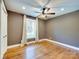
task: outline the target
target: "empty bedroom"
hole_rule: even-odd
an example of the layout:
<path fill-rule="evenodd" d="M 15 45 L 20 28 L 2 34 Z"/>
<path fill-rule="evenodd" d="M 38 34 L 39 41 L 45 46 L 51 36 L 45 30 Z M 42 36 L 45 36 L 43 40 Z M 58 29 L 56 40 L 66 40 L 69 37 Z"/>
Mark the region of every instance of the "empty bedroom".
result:
<path fill-rule="evenodd" d="M 0 59 L 79 59 L 79 0 L 0 0 Z"/>

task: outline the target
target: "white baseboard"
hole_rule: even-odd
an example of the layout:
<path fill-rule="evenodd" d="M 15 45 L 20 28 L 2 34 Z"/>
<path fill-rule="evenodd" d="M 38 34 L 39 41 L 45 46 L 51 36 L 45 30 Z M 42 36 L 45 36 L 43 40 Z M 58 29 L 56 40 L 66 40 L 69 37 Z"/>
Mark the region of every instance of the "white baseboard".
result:
<path fill-rule="evenodd" d="M 16 47 L 22 45 L 20 44 L 14 44 L 16 45 L 11 45 L 7 47 L 7 49 Z"/>
<path fill-rule="evenodd" d="M 42 40 L 37 40 L 35 41 L 28 42 L 25 44 L 29 44 L 39 42 L 44 41 Z"/>
<path fill-rule="evenodd" d="M 11 45 L 6 48 L 8 49 L 13 48 L 19 46 L 24 46 L 24 44 L 14 44 L 16 45 Z M 28 42 L 25 44 L 29 44 L 39 42 L 44 41 L 42 40 L 37 40 L 35 41 Z"/>
<path fill-rule="evenodd" d="M 53 43 L 66 47 L 79 51 L 79 48 L 71 45 L 66 44 L 59 42 L 53 40 L 45 39 L 41 39 L 41 40 L 28 42 L 25 44 L 31 44 L 32 43 L 44 41 L 48 41 L 52 43 Z M 12 45 L 7 47 L 8 49 L 11 48 L 19 46 L 21 46 L 21 44 L 15 44 L 17 45 Z"/>
<path fill-rule="evenodd" d="M 53 40 L 45 39 L 44 38 L 44 42 L 45 40 L 51 42 L 51 43 L 55 43 L 62 46 L 66 47 L 79 51 L 79 48 L 71 45 L 66 44 L 59 42 Z"/>
<path fill-rule="evenodd" d="M 16 45 L 11 45 L 6 48 L 8 49 L 13 48 L 19 46 L 24 46 L 24 44 L 14 44 Z M 28 42 L 25 44 L 29 44 L 37 42 L 38 41 L 30 41 L 32 42 Z"/>
<path fill-rule="evenodd" d="M 32 42 L 27 42 L 26 44 L 36 43 L 38 41 L 30 41 Z"/>

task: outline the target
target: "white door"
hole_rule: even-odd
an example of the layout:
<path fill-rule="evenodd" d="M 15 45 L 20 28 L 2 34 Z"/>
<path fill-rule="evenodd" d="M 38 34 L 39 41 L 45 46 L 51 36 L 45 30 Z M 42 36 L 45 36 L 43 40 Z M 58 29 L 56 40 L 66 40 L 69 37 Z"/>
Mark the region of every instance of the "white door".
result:
<path fill-rule="evenodd" d="M 3 59 L 3 56 L 7 49 L 7 16 L 6 9 L 5 11 L 3 4 L 1 7 L 1 27 L 0 25 L 1 29 L 1 34 L 0 32 L 1 36 L 1 59 Z"/>

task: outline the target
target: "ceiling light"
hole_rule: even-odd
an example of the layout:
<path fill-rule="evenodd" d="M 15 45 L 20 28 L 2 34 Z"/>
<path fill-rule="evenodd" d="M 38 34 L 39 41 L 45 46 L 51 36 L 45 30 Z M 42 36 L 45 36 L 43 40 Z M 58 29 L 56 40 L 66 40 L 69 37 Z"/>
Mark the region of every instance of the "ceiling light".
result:
<path fill-rule="evenodd" d="M 25 10 L 27 8 L 24 6 L 21 8 Z"/>
<path fill-rule="evenodd" d="M 64 11 L 64 8 L 61 8 L 61 11 Z"/>

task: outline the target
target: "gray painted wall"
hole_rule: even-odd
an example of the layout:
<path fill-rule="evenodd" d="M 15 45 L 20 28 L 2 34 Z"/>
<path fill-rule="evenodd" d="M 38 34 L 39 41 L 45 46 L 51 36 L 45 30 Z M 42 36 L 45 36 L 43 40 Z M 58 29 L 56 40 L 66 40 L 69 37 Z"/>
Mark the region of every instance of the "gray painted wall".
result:
<path fill-rule="evenodd" d="M 14 12 L 8 11 L 8 45 L 20 44 L 22 38 L 22 34 L 23 24 L 23 15 L 19 14 Z M 45 21 L 43 20 L 39 20 L 39 25 L 38 23 L 39 27 L 39 37 L 40 39 L 45 38 Z M 34 20 L 36 18 L 31 17 L 27 17 L 30 18 Z M 31 39 L 28 41 L 30 41 L 35 39 Z"/>
<path fill-rule="evenodd" d="M 46 35 L 44 34 L 46 33 L 45 30 L 45 21 L 41 19 L 39 19 L 38 24 L 38 29 L 39 33 L 38 31 L 39 39 L 44 39 Z"/>
<path fill-rule="evenodd" d="M 67 14 L 54 18 L 50 20 L 45 21 L 43 20 L 39 20 L 39 25 L 38 23 L 39 27 L 39 37 L 40 39 L 47 38 L 51 39 L 64 43 L 79 47 L 79 11 L 78 11 L 71 13 Z M 22 29 L 23 25 L 22 27 L 23 23 L 23 15 L 17 13 L 11 12 L 9 12 L 8 17 L 9 15 L 8 20 L 8 45 L 10 45 L 17 44 L 21 42 L 22 34 Z"/>
<path fill-rule="evenodd" d="M 79 47 L 79 11 L 78 11 L 71 13 L 60 16 L 47 21 L 46 24 L 46 36 L 47 38 L 51 38 L 52 39 L 63 43 L 72 45 L 78 47 Z"/>
<path fill-rule="evenodd" d="M 19 43 L 21 42 L 22 36 L 23 23 L 23 15 L 17 13 L 11 12 L 9 10 L 8 15 L 8 45 L 20 44 Z"/>

